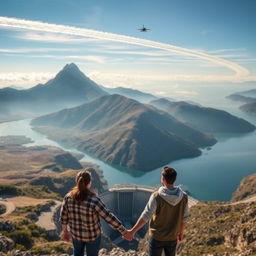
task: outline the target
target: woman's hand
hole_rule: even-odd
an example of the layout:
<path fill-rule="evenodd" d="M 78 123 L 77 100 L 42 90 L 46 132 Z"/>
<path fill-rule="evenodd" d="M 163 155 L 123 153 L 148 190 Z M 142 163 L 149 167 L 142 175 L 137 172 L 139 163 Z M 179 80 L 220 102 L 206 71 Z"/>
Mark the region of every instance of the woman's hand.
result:
<path fill-rule="evenodd" d="M 71 237 L 68 231 L 67 225 L 62 225 L 62 228 L 61 237 L 64 241 L 69 242 Z"/>
<path fill-rule="evenodd" d="M 67 230 L 63 230 L 61 234 L 61 237 L 64 241 L 69 242 L 71 237 L 68 231 Z"/>

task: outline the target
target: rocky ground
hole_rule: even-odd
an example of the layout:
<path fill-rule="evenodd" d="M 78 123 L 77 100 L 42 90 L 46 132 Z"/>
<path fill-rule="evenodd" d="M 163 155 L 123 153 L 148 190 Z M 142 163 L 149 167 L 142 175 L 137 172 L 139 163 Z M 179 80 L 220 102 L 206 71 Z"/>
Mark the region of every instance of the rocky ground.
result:
<path fill-rule="evenodd" d="M 5 184 L 15 184 L 23 182 L 27 182 L 33 178 L 44 175 L 46 176 L 52 173 L 56 172 L 60 172 L 63 170 L 71 169 L 77 170 L 82 168 L 82 166 L 76 158 L 71 154 L 59 148 L 51 146 L 39 146 L 27 147 L 23 146 L 23 144 L 31 142 L 30 140 L 23 136 L 7 136 L 5 137 L 0 137 L 0 183 Z"/>
<path fill-rule="evenodd" d="M 183 242 L 179 244 L 178 251 L 180 255 L 213 255 L 218 256 L 227 255 L 238 256 L 256 255 L 256 203 L 254 202 L 248 204 L 226 205 L 221 206 L 219 203 L 201 203 L 192 208 Z"/>
<path fill-rule="evenodd" d="M 251 196 L 256 195 L 256 173 L 254 174 L 253 174 L 244 178 L 241 182 L 239 186 L 235 192 L 233 193 L 232 197 L 232 201 L 235 201 L 233 202 L 247 198 Z"/>

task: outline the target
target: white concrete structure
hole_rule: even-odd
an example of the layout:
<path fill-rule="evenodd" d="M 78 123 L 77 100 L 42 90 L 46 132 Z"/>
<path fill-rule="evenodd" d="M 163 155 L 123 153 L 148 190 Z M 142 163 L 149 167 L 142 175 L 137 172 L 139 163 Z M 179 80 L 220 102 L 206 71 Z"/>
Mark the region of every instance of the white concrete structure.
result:
<path fill-rule="evenodd" d="M 126 228 L 131 228 L 135 223 L 142 212 L 152 192 L 157 189 L 153 187 L 140 186 L 132 185 L 117 185 L 110 188 L 104 193 L 100 195 L 101 198 L 106 205 L 123 223 Z M 102 226 L 104 231 L 110 238 L 113 242 L 115 244 L 126 249 L 136 249 L 139 239 L 144 236 L 147 230 L 147 226 L 140 230 L 137 235 L 137 239 L 130 242 L 125 241 L 121 238 L 120 233 L 114 230 L 108 225 L 103 221 Z"/>
<path fill-rule="evenodd" d="M 158 189 L 156 187 L 152 187 L 131 185 L 117 185 L 110 188 L 104 193 L 100 195 L 100 196 L 103 201 L 112 212 L 122 221 L 126 228 L 132 227 L 140 216 L 145 207 L 152 192 L 156 191 Z M 104 232 L 108 235 L 115 244 L 119 246 L 124 248 L 135 249 L 139 239 L 144 236 L 147 231 L 147 224 L 143 229 L 139 231 L 137 235 L 136 240 L 129 243 L 121 239 L 120 234 L 116 231 L 111 228 L 104 222 L 102 223 Z M 189 207 L 195 205 L 198 201 L 190 197 L 189 198 Z"/>

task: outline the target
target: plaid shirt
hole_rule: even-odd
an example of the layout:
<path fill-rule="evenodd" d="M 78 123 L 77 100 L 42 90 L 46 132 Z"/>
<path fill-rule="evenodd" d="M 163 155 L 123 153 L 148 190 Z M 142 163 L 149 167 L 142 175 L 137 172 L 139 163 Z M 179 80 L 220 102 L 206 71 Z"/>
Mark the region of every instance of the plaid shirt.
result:
<path fill-rule="evenodd" d="M 89 196 L 87 200 L 83 202 L 78 202 L 74 200 L 67 194 L 64 199 L 62 204 L 60 220 L 63 225 L 68 225 L 72 236 L 76 240 L 88 242 L 93 241 L 101 234 L 101 230 L 100 217 L 102 217 L 112 228 L 116 229 L 121 232 L 125 230 L 124 226 L 122 224 L 115 216 L 112 212 L 110 212 L 99 197 L 95 195 Z"/>

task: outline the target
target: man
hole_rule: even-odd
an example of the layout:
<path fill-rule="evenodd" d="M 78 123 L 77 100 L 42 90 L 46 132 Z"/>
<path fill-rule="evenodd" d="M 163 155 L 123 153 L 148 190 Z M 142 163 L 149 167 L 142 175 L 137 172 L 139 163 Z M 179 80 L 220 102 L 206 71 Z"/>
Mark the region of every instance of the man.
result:
<path fill-rule="evenodd" d="M 149 220 L 149 256 L 161 256 L 163 249 L 166 256 L 175 256 L 177 241 L 181 241 L 185 225 L 185 220 L 188 216 L 188 198 L 185 192 L 183 192 L 180 188 L 173 185 L 176 179 L 177 173 L 172 167 L 164 167 L 162 170 L 161 182 L 163 185 L 155 192 L 151 196 L 145 208 L 137 222 L 132 229 L 128 230 L 124 237 L 126 239 L 131 241 L 134 237 L 136 232 L 144 226 Z"/>

